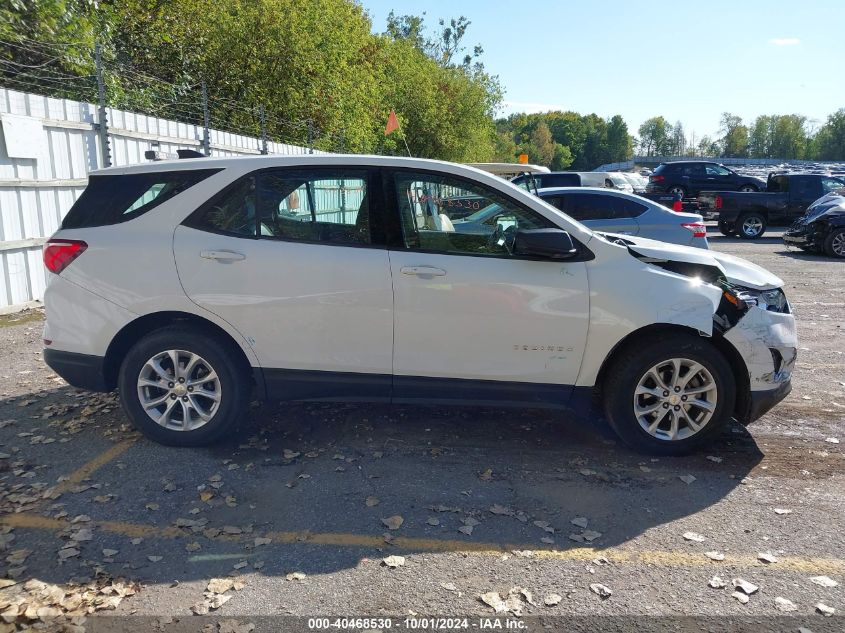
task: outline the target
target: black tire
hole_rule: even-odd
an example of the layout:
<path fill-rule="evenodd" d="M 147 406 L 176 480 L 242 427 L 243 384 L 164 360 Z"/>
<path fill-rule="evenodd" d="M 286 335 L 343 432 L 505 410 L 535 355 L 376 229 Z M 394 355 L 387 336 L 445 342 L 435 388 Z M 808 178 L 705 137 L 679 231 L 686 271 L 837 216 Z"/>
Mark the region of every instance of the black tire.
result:
<path fill-rule="evenodd" d="M 760 238 L 764 233 L 767 227 L 767 221 L 765 216 L 759 212 L 754 211 L 741 214 L 735 223 L 736 232 L 741 239 L 752 240 Z M 757 229 L 753 232 L 746 231 L 746 223 L 751 222 L 756 223 Z"/>
<path fill-rule="evenodd" d="M 732 418 L 736 396 L 736 382 L 730 365 L 721 353 L 707 340 L 691 334 L 678 333 L 660 337 L 646 344 L 642 340 L 623 349 L 613 362 L 607 373 L 603 384 L 605 413 L 611 427 L 628 446 L 640 452 L 658 455 L 685 455 L 717 436 Z M 682 358 L 701 364 L 711 375 L 716 388 L 716 405 L 711 418 L 698 432 L 682 439 L 670 440 L 657 438 L 641 426 L 634 412 L 635 392 L 640 381 L 651 368 L 660 363 L 675 358 Z M 670 410 L 667 415 L 675 415 Z"/>
<path fill-rule="evenodd" d="M 721 234 L 728 237 L 733 236 L 735 232 L 733 226 L 727 223 L 719 222 L 718 224 L 718 228 Z"/>
<path fill-rule="evenodd" d="M 682 200 L 686 198 L 687 194 L 686 190 L 683 186 L 675 185 L 667 189 L 667 193 L 676 195 L 680 195 Z"/>
<path fill-rule="evenodd" d="M 758 192 L 759 190 L 757 186 L 752 184 L 744 184 L 737 190 L 740 192 Z"/>
<path fill-rule="evenodd" d="M 244 363 L 235 361 L 237 356 L 229 346 L 201 332 L 182 326 L 168 326 L 145 336 L 130 349 L 123 361 L 119 372 L 118 385 L 123 408 L 135 427 L 148 438 L 165 445 L 176 446 L 199 446 L 213 443 L 236 425 L 248 406 L 251 389 L 249 370 Z M 210 419 L 197 428 L 189 430 L 180 430 L 160 425 L 147 414 L 141 403 L 138 384 L 142 371 L 149 360 L 168 350 L 178 350 L 197 355 L 205 362 L 197 371 L 204 371 L 206 366 L 215 372 L 219 382 L 219 402 L 211 414 L 211 407 L 206 406 L 206 413 L 210 414 Z M 168 396 L 173 400 L 184 400 L 188 394 L 181 398 L 174 398 L 162 382 L 163 387 L 153 387 L 153 391 L 146 390 L 147 397 Z M 186 408 L 173 405 L 175 418 L 184 417 Z M 199 385 L 202 390 L 214 391 L 214 386 L 211 382 Z M 207 406 L 211 400 L 200 400 Z M 202 397 L 198 391 L 192 395 Z M 172 368 L 172 361 L 165 369 Z"/>
<path fill-rule="evenodd" d="M 845 258 L 845 250 L 843 250 L 843 244 L 845 244 L 845 227 L 843 227 L 830 232 L 825 239 L 823 247 L 825 254 L 831 257 L 841 258 Z"/>

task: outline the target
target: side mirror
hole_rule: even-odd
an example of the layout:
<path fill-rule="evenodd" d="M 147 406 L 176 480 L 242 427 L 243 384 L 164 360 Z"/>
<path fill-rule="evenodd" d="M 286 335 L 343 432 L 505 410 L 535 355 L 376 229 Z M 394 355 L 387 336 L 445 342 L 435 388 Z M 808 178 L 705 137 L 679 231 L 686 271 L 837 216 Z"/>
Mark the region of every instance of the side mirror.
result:
<path fill-rule="evenodd" d="M 576 256 L 579 252 L 568 232 L 560 229 L 535 229 L 516 231 L 513 247 L 513 254 L 556 260 L 565 260 Z"/>

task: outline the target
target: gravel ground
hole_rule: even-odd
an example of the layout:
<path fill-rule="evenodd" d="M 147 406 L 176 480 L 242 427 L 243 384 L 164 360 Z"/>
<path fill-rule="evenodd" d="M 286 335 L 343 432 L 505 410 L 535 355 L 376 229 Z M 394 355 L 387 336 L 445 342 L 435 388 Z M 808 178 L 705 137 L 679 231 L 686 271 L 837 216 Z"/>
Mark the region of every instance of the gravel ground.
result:
<path fill-rule="evenodd" d="M 74 391 L 45 367 L 40 358 L 41 314 L 34 312 L 0 318 L 0 571 L 0 614 L 8 621 L 46 621 L 58 611 L 98 613 L 79 625 L 89 630 L 251 630 L 314 630 L 320 623 L 280 616 L 394 617 L 392 628 L 424 628 L 416 616 L 461 616 L 436 628 L 485 628 L 485 617 L 505 628 L 536 630 L 843 630 L 845 567 L 845 463 L 839 438 L 845 442 L 845 263 L 787 251 L 775 232 L 752 244 L 711 233 L 713 248 L 750 259 L 781 276 L 798 319 L 801 349 L 790 398 L 749 428 L 733 427 L 703 453 L 684 458 L 647 458 L 622 448 L 600 420 L 582 420 L 555 412 L 298 404 L 256 406 L 236 437 L 226 444 L 202 449 L 171 449 L 147 442 L 133 433 L 114 396 Z M 732 595 L 734 578 L 758 586 L 745 604 Z M 388 628 L 388 622 L 355 622 L 357 630 Z M 820 615 L 818 603 L 836 610 L 834 617 Z M 715 575 L 728 585 L 724 589 L 708 586 Z M 38 610 L 36 604 L 62 606 L 54 612 Z M 206 591 L 211 578 L 223 579 L 213 588 L 223 593 Z"/>

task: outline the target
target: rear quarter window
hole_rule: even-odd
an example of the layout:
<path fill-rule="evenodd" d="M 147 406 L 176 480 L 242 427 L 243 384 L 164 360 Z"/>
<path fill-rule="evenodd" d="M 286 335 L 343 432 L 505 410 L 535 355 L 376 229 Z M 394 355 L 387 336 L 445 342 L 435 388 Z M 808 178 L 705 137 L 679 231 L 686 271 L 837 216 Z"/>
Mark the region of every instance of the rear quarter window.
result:
<path fill-rule="evenodd" d="M 80 197 L 71 208 L 62 223 L 62 229 L 72 229 L 111 225 L 127 221 L 140 216 L 186 190 L 199 182 L 220 171 L 219 169 L 207 169 L 203 170 L 183 170 L 168 172 L 155 172 L 132 174 L 96 175 L 90 177 L 88 185 Z"/>

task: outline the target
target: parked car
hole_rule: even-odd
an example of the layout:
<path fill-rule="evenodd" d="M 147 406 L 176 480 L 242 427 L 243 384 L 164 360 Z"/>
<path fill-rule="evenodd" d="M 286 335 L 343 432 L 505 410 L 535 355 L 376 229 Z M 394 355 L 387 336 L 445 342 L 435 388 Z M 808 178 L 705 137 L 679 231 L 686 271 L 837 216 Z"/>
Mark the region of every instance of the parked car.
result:
<path fill-rule="evenodd" d="M 634 193 L 639 194 L 645 193 L 648 182 L 647 178 L 639 174 L 631 172 L 621 172 L 623 177 L 631 184 Z"/>
<path fill-rule="evenodd" d="M 611 426 L 632 447 L 661 454 L 682 454 L 719 434 L 732 417 L 744 423 L 759 417 L 789 393 L 797 345 L 794 321 L 779 278 L 756 265 L 732 256 L 630 236 L 608 239 L 512 184 L 471 167 L 423 159 L 344 155 L 308 155 L 194 159 L 97 170 L 43 251 L 50 282 L 46 291 L 45 360 L 50 367 L 76 388 L 119 392 L 125 413 L 144 434 L 161 443 L 186 446 L 209 443 L 231 430 L 253 398 L 580 407 L 598 396 Z M 443 193 L 479 195 L 510 210 L 509 225 L 488 236 L 459 233 L 449 224 Z"/>
<path fill-rule="evenodd" d="M 768 226 L 788 226 L 807 211 L 810 204 L 825 194 L 845 186 L 845 181 L 822 174 L 798 174 L 770 174 L 765 192 L 746 193 L 727 191 L 704 192 L 699 197 L 699 208 L 706 219 L 718 219 L 720 233 L 727 235 L 735 234 L 744 239 L 756 239 L 763 235 Z"/>
<path fill-rule="evenodd" d="M 661 205 L 636 195 L 600 188 L 551 188 L 538 190 L 538 195 L 546 202 L 593 230 L 625 235 L 633 235 L 683 245 L 707 248 L 706 227 L 701 216 L 696 214 L 674 212 Z M 461 231 L 466 224 L 455 223 L 455 229 Z M 479 211 L 478 216 L 482 217 L 483 213 Z"/>
<path fill-rule="evenodd" d="M 536 187 L 536 189 L 555 187 L 603 187 L 614 188 L 609 172 L 592 172 L 558 171 L 546 173 L 522 174 L 511 180 L 512 183 L 527 189 Z"/>
<path fill-rule="evenodd" d="M 812 204 L 805 214 L 794 223 L 784 235 L 783 240 L 788 246 L 795 246 L 807 251 L 824 253 L 832 257 L 845 258 L 845 189 L 838 189 Z"/>
<path fill-rule="evenodd" d="M 697 198 L 703 190 L 711 190 L 751 192 L 765 190 L 766 182 L 756 177 L 741 175 L 718 163 L 705 161 L 678 161 L 660 164 L 649 177 L 647 192 L 652 193 L 670 193 L 679 195 L 683 198 Z"/>
<path fill-rule="evenodd" d="M 612 184 L 610 188 L 629 193 L 634 193 L 633 185 L 628 181 L 623 173 L 619 172 L 608 172 L 609 177 Z"/>

